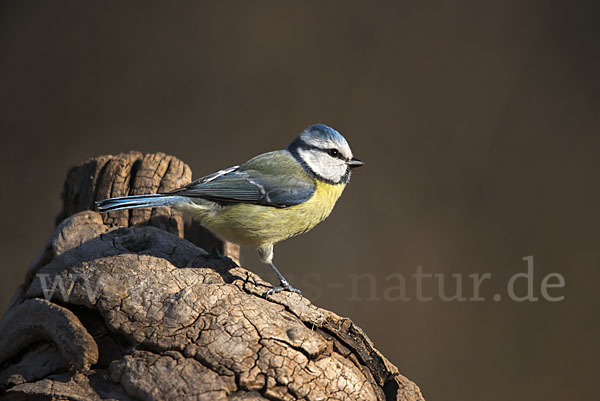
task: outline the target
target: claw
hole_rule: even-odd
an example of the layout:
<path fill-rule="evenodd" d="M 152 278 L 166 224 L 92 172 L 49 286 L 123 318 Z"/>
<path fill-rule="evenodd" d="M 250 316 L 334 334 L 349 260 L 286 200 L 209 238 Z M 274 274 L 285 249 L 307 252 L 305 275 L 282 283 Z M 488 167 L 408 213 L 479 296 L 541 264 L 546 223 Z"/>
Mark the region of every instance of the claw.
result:
<path fill-rule="evenodd" d="M 296 293 L 301 294 L 301 291 L 291 286 L 289 283 L 272 262 L 269 262 L 269 264 L 278 277 L 280 281 L 280 285 L 272 288 L 265 293 L 265 297 L 271 295 L 275 294 L 282 291 L 288 291 Z"/>
<path fill-rule="evenodd" d="M 278 293 L 282 291 L 288 291 L 293 292 L 298 294 L 302 294 L 300 290 L 294 287 L 293 287 L 288 283 L 281 283 L 281 285 L 277 286 L 274 287 L 267 291 L 265 295 L 266 296 L 272 295 Z"/>
<path fill-rule="evenodd" d="M 229 257 L 222 254 L 221 253 L 218 249 L 219 248 L 213 248 L 208 254 L 207 256 L 214 259 L 221 260 L 232 263 L 234 266 L 239 267 L 239 266 L 234 260 Z"/>

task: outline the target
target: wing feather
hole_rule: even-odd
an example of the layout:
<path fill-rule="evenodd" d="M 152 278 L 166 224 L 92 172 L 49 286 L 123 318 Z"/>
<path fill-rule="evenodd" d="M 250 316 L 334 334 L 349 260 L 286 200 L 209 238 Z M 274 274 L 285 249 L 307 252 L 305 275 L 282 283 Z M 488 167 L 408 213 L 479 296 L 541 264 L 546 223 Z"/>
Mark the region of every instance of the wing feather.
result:
<path fill-rule="evenodd" d="M 231 167 L 201 178 L 181 188 L 168 193 L 191 197 L 195 197 L 225 203 L 250 203 L 276 207 L 287 207 L 302 203 L 310 199 L 315 189 L 315 183 L 289 155 L 281 152 L 270 152 L 270 153 L 258 156 L 243 165 Z M 258 158 L 263 158 L 262 163 Z"/>

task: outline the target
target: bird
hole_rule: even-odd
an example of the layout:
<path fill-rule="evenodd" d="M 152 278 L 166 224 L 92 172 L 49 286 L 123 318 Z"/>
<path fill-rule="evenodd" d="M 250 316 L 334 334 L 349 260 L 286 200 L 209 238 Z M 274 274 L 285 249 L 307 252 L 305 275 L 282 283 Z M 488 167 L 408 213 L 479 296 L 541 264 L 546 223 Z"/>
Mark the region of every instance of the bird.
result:
<path fill-rule="evenodd" d="M 299 134 L 285 149 L 260 154 L 241 164 L 224 169 L 196 180 L 182 187 L 165 193 L 108 198 L 95 203 L 99 212 L 108 212 L 125 209 L 168 206 L 196 220 L 220 238 L 257 249 L 261 262 L 270 265 L 281 283 L 267 291 L 266 296 L 285 291 L 301 293 L 300 289 L 294 288 L 273 263 L 274 245 L 284 240 L 307 232 L 329 216 L 350 179 L 352 170 L 365 164 L 354 156 L 346 139 L 336 129 L 324 124 L 312 124 Z"/>

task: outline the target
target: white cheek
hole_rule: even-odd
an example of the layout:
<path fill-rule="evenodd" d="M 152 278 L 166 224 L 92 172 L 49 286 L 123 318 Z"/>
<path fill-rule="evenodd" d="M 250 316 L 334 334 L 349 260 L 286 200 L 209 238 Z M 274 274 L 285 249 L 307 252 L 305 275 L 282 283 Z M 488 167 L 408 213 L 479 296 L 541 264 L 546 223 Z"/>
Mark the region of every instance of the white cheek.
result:
<path fill-rule="evenodd" d="M 345 175 L 347 167 L 345 163 L 341 160 L 332 158 L 318 151 L 300 149 L 299 152 L 300 156 L 315 173 L 320 176 L 329 180 L 336 182 L 340 181 L 343 176 Z"/>

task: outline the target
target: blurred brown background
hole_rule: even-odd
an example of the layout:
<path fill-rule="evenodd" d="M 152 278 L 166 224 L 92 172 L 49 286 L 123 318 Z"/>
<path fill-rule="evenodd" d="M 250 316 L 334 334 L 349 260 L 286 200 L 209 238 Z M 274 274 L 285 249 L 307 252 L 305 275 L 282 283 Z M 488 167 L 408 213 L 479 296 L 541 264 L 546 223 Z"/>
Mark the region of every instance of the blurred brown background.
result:
<path fill-rule="evenodd" d="M 3 310 L 30 262 L 52 231 L 66 169 L 88 157 L 131 150 L 172 153 L 190 164 L 196 178 L 264 151 L 285 147 L 304 127 L 314 122 L 327 122 L 341 131 L 367 166 L 359 170 L 329 220 L 303 237 L 284 242 L 275 249 L 278 266 L 316 303 L 354 319 L 398 368 L 420 385 L 427 400 L 530 400 L 597 399 L 600 325 L 596 287 L 600 284 L 598 241 L 599 206 L 600 7 L 598 2 L 520 1 L 473 2 L 394 2 L 305 1 L 151 2 L 5 1 L 0 3 L 0 129 L 2 136 L 2 274 L 0 306 Z M 412 275 L 420 265 L 425 273 L 462 274 L 465 295 L 472 296 L 468 274 L 492 273 L 480 291 L 486 302 L 416 301 Z M 513 302 L 506 297 L 506 283 L 513 274 L 527 270 L 523 257 L 534 255 L 536 296 L 543 276 L 556 271 L 564 276 L 566 285 L 549 293 L 566 296 L 562 302 Z M 397 281 L 385 281 L 394 272 L 406 276 L 408 301 L 384 301 L 381 294 Z M 378 300 L 372 300 L 366 280 L 354 292 L 352 274 L 373 273 Z M 250 250 L 243 250 L 243 263 L 266 278 L 275 280 Z M 426 295 L 437 294 L 435 281 L 425 286 Z M 504 296 L 499 303 L 491 299 L 496 292 Z"/>

